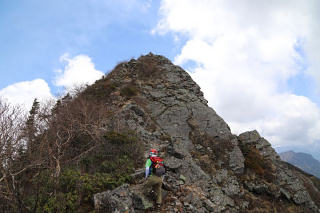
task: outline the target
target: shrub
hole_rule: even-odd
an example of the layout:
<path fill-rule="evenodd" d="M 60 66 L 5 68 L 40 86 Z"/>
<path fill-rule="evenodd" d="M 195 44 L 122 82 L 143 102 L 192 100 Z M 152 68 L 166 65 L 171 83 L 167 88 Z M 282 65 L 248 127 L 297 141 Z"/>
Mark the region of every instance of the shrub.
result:
<path fill-rule="evenodd" d="M 95 172 L 111 172 L 114 174 L 118 174 L 129 173 L 133 171 L 135 167 L 139 167 L 142 162 L 142 146 L 141 142 L 137 139 L 133 133 L 119 133 L 111 131 L 104 134 L 102 142 L 98 146 L 97 148 L 80 160 L 84 170 L 90 173 Z"/>
<path fill-rule="evenodd" d="M 48 176 L 48 172 L 44 171 L 37 179 L 39 188 L 38 192 L 28 198 L 24 202 L 26 206 L 35 207 L 36 212 L 87 212 L 93 209 L 93 195 L 99 192 L 114 188 L 128 181 L 128 176 L 118 176 L 108 173 L 93 173 L 95 174 L 81 173 L 78 169 L 64 169 L 56 184 L 53 180 L 52 177 Z"/>
<path fill-rule="evenodd" d="M 87 87 L 83 92 L 82 95 L 97 100 L 97 99 L 101 99 L 105 100 L 110 98 L 110 94 L 115 91 L 119 86 L 119 84 L 115 82 L 113 82 L 109 80 L 104 78 L 97 81 L 96 82 L 96 83 L 92 85 Z"/>
<path fill-rule="evenodd" d="M 135 168 L 142 165 L 142 155 L 140 142 L 133 133 L 127 133 L 107 132 L 103 135 L 101 140 L 93 150 L 82 156 L 79 161 L 75 161 L 62 165 L 61 175 L 57 178 L 52 175 L 52 170 L 46 169 L 41 171 L 35 178 L 30 181 L 30 188 L 26 191 L 30 195 L 25 197 L 23 203 L 29 209 L 34 209 L 33 212 L 87 212 L 92 211 L 94 207 L 93 200 L 93 195 L 96 193 L 116 188 L 126 182 L 130 182 L 130 174 L 133 173 Z"/>
<path fill-rule="evenodd" d="M 248 153 L 245 157 L 245 167 L 252 169 L 259 175 L 264 175 L 265 172 L 263 168 L 264 166 L 263 161 L 264 161 L 262 157 L 259 153 L 255 148 L 251 148 L 248 152 Z"/>
<path fill-rule="evenodd" d="M 130 86 L 126 86 L 121 89 L 120 92 L 121 95 L 127 97 L 132 97 L 136 95 L 137 93 L 137 88 L 135 86 L 129 85 Z"/>
<path fill-rule="evenodd" d="M 154 58 L 147 55 L 148 56 L 141 56 L 138 61 L 140 62 L 137 65 L 137 70 L 139 78 L 144 79 L 157 79 L 160 77 L 161 73 L 157 60 L 154 59 Z"/>
<path fill-rule="evenodd" d="M 274 178 L 274 176 L 271 162 L 263 157 L 257 149 L 253 146 L 249 146 L 242 143 L 240 143 L 240 148 L 245 158 L 245 168 L 253 170 L 256 174 L 262 177 L 269 182 L 273 182 Z"/>
<path fill-rule="evenodd" d="M 222 166 L 227 166 L 229 161 L 228 157 L 228 153 L 232 150 L 233 146 L 231 142 L 231 141 L 217 137 L 213 137 L 204 132 L 203 132 L 198 129 L 196 129 L 191 132 L 189 136 L 193 143 L 201 145 L 204 148 L 200 151 L 197 150 L 193 152 L 193 156 L 199 159 L 201 168 L 207 172 L 212 174 L 216 172 L 215 171 L 214 167 L 219 168 L 224 164 L 226 164 Z M 207 160 L 204 159 L 200 156 L 204 156 L 206 155 L 208 156 Z"/>

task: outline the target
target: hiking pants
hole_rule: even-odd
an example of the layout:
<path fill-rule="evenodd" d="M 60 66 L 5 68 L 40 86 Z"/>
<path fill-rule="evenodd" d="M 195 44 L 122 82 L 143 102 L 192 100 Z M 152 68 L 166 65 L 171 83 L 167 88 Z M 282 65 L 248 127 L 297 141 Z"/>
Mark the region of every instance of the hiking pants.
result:
<path fill-rule="evenodd" d="M 161 204 L 162 202 L 162 189 L 161 191 L 162 185 L 162 178 L 155 175 L 152 175 L 148 177 L 147 180 L 146 184 L 146 188 L 149 189 L 153 188 L 153 189 L 156 193 L 157 194 L 157 198 L 156 202 L 157 204 Z"/>

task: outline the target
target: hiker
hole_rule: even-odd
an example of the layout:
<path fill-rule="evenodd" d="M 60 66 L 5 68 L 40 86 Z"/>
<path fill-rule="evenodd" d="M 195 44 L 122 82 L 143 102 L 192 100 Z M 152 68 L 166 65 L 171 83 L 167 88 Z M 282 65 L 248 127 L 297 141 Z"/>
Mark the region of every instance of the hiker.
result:
<path fill-rule="evenodd" d="M 162 183 L 162 177 L 165 173 L 164 162 L 158 155 L 158 151 L 155 149 L 151 149 L 149 155 L 149 156 L 146 162 L 146 168 L 145 172 L 146 184 L 145 183 L 146 190 L 153 188 L 157 195 L 156 203 L 159 208 L 162 202 L 162 189 L 161 191 Z"/>

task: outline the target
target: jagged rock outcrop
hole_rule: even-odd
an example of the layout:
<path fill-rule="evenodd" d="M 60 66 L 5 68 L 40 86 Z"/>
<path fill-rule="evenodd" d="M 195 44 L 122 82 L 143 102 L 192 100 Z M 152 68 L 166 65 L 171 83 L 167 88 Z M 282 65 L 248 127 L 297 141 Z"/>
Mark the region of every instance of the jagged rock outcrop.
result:
<path fill-rule="evenodd" d="M 238 138 L 242 143 L 247 145 L 252 146 L 258 150 L 265 160 L 269 161 L 270 167 L 273 171 L 273 178 L 272 183 L 268 184 L 261 182 L 250 181 L 245 183 L 247 187 L 250 191 L 261 192 L 266 192 L 273 195 L 276 199 L 282 196 L 291 201 L 299 205 L 305 205 L 310 209 L 315 212 L 319 211 L 318 207 L 315 204 L 310 195 L 310 193 L 314 194 L 314 191 L 318 193 L 319 191 L 314 185 L 311 181 L 295 170 L 290 169 L 287 164 L 281 161 L 279 156 L 271 146 L 271 145 L 268 141 L 261 137 L 257 131 L 251 131 L 240 134 Z M 309 187 L 309 191 L 306 187 L 307 184 Z"/>
<path fill-rule="evenodd" d="M 165 212 L 307 212 L 319 212 L 319 203 L 315 197 L 320 196 L 319 186 L 303 174 L 282 162 L 270 143 L 259 135 L 257 131 L 246 132 L 238 136 L 232 134 L 228 125 L 213 109 L 208 106 L 199 87 L 183 69 L 173 64 L 167 59 L 161 56 L 150 54 L 118 65 L 103 81 L 109 81 L 111 85 L 117 85 L 111 94 L 113 101 L 107 103 L 113 113 L 109 120 L 105 123 L 105 128 L 121 131 L 134 131 L 145 144 L 145 154 L 151 146 L 159 149 L 165 159 L 167 170 L 164 180 L 163 188 L 166 195 L 160 211 Z M 154 210 L 152 196 L 143 192 L 143 168 L 132 175 L 133 179 L 131 185 L 124 185 L 114 190 L 96 194 L 94 199 L 96 210 L 102 212 L 142 212 Z"/>

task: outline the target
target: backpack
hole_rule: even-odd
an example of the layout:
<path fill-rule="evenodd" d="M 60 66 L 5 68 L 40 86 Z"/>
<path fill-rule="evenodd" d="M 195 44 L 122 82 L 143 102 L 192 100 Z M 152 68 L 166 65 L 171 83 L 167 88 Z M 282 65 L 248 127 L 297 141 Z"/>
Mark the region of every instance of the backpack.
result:
<path fill-rule="evenodd" d="M 150 159 L 152 162 L 152 173 L 159 177 L 165 174 L 164 160 L 162 158 L 158 157 L 150 157 Z"/>

